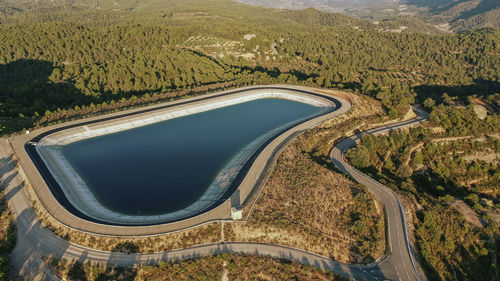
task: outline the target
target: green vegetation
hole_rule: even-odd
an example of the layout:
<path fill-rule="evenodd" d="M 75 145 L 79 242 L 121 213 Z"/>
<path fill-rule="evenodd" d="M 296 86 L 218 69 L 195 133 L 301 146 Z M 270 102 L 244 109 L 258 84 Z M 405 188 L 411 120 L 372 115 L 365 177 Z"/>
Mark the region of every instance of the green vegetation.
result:
<path fill-rule="evenodd" d="M 62 225 L 51 217 L 44 211 L 39 209 L 39 202 L 35 202 L 34 206 L 38 216 L 40 217 L 46 227 L 58 236 L 73 243 L 98 250 L 127 253 L 151 253 L 161 251 L 169 251 L 177 249 L 192 247 L 196 245 L 219 242 L 221 239 L 221 223 L 211 223 L 191 229 L 167 234 L 142 238 L 125 238 L 101 236 L 74 230 Z"/>
<path fill-rule="evenodd" d="M 348 1 L 336 0 L 325 1 L 317 0 L 282 0 L 278 1 L 268 0 L 242 0 L 242 2 L 268 7 L 297 9 L 311 6 L 321 9 L 341 9 L 343 13 L 363 18 L 378 20 L 380 25 L 388 21 L 397 28 L 402 25 L 411 29 L 417 28 L 421 32 L 436 32 L 437 27 L 432 25 L 440 25 L 440 29 L 459 31 L 488 27 L 500 27 L 500 7 L 498 1 L 492 0 L 484 0 L 480 1 L 470 0 L 415 0 L 395 1 L 373 0 Z"/>
<path fill-rule="evenodd" d="M 9 255 L 16 243 L 16 230 L 13 221 L 13 216 L 10 210 L 8 209 L 6 200 L 3 198 L 3 192 L 0 196 L 0 281 L 5 281 L 9 280 Z"/>
<path fill-rule="evenodd" d="M 429 7 L 431 14 L 434 18 L 434 22 L 448 20 L 453 30 L 460 31 L 483 27 L 500 27 L 500 22 L 499 18 L 500 12 L 500 8 L 497 2 L 493 0 L 486 0 L 478 2 L 471 0 L 454 1 L 452 0 L 411 0 L 407 2 L 410 4 L 420 5 Z"/>
<path fill-rule="evenodd" d="M 328 280 L 348 280 L 329 272 L 322 271 L 309 266 L 304 266 L 293 262 L 265 257 L 247 256 L 235 254 L 224 254 L 171 263 L 162 262 L 151 266 L 141 266 L 137 268 L 117 267 L 110 265 L 93 265 L 63 260 L 47 259 L 46 263 L 55 271 L 57 275 L 65 280 L 133 280 L 137 281 L 146 280 L 220 280 L 225 276 L 230 280 Z"/>
<path fill-rule="evenodd" d="M 348 151 L 347 155 L 351 163 L 388 186 L 404 195 L 415 211 L 416 240 L 427 276 L 433 280 L 450 279 L 471 280 L 490 280 L 498 277 L 498 227 L 500 223 L 497 216 L 500 190 L 500 154 L 499 125 L 500 117 L 497 113 L 489 114 L 484 120 L 480 120 L 470 106 L 445 105 L 431 106 L 432 102 L 426 102 L 432 109 L 429 124 L 402 131 L 395 131 L 386 136 L 365 135 L 362 140 L 362 144 Z M 464 200 L 470 207 L 460 205 Z M 445 97 L 445 103 L 454 103 Z"/>
<path fill-rule="evenodd" d="M 493 114 L 487 115 L 485 119 L 481 120 L 477 117 L 471 104 L 467 107 L 445 106 L 444 103 L 432 108 L 429 120 L 433 126 L 442 127 L 446 132 L 445 136 L 465 136 L 469 135 L 478 136 L 486 134 L 492 134 L 500 132 L 500 119 L 498 114 Z M 492 96 L 492 101 L 500 102 L 500 95 Z"/>
<path fill-rule="evenodd" d="M 371 98 L 334 91 L 325 91 L 328 94 L 338 94 L 355 101 L 355 106 L 348 116 L 343 116 L 325 123 L 320 127 L 293 141 L 278 158 L 278 163 L 259 200 L 254 207 L 254 211 L 245 224 L 237 223 L 224 223 L 225 241 L 252 241 L 288 245 L 331 257 L 338 261 L 356 263 L 371 262 L 384 254 L 384 225 L 381 206 L 364 188 L 347 179 L 343 174 L 334 171 L 328 157 L 331 141 L 343 137 L 340 132 L 352 129 L 371 121 L 379 122 L 384 121 L 386 117 L 379 102 Z M 39 202 L 34 202 L 35 209 L 45 226 L 60 237 L 76 244 L 100 250 L 129 253 L 149 253 L 190 247 L 201 244 L 212 243 L 221 241 L 221 223 L 214 223 L 179 232 L 144 238 L 119 238 L 94 235 L 70 229 L 57 222 L 39 207 Z M 251 204 L 247 204 L 244 211 L 245 215 Z M 293 201 L 292 205 L 281 203 Z M 263 235 L 265 230 L 269 235 Z"/>
<path fill-rule="evenodd" d="M 86 116 L 101 111 L 112 111 L 123 107 L 173 98 L 180 91 L 211 85 L 215 88 L 232 87 L 253 84 L 284 83 L 346 88 L 372 96 L 382 101 L 392 118 L 402 116 L 414 100 L 422 101 L 431 96 L 436 98 L 446 89 L 450 96 L 467 96 L 472 91 L 483 97 L 498 91 L 499 63 L 498 49 L 500 38 L 497 30 L 486 29 L 455 35 L 432 35 L 413 33 L 396 34 L 381 31 L 371 23 L 336 14 L 324 13 L 312 9 L 293 11 L 256 8 L 223 0 L 201 1 L 172 1 L 163 5 L 152 0 L 138 4 L 132 1 L 120 2 L 115 12 L 111 1 L 101 1 L 102 9 L 96 10 L 89 5 L 73 6 L 69 4 L 45 3 L 5 17 L 0 27 L 0 117 L 2 134 L 53 122 Z M 254 34 L 253 39 L 243 39 L 246 34 Z"/>
<path fill-rule="evenodd" d="M 432 279 L 488 280 L 498 275 L 498 228 L 497 215 L 499 171 L 498 162 L 499 144 L 500 72 L 500 30 L 484 29 L 455 34 L 423 34 L 412 28 L 400 33 L 388 31 L 399 26 L 405 20 L 383 21 L 378 24 L 345 16 L 308 9 L 296 11 L 255 8 L 227 0 L 173 0 L 35 1 L 2 1 L 0 8 L 0 107 L 0 134 L 8 134 L 31 128 L 216 90 L 247 85 L 282 83 L 344 89 L 377 99 L 391 119 L 404 117 L 412 103 L 421 103 L 430 113 L 430 125 L 379 137 L 364 137 L 362 145 L 348 152 L 352 163 L 404 195 L 415 210 L 414 222 L 418 248 L 428 275 Z M 310 145 L 296 144 L 287 153 L 299 157 L 282 160 L 281 164 L 296 163 L 302 172 L 288 171 L 286 165 L 278 166 L 284 177 L 274 179 L 282 185 L 298 190 L 288 198 L 291 204 L 298 203 L 291 213 L 283 213 L 278 203 L 269 215 L 257 209 L 253 221 L 257 227 L 282 223 L 301 234 L 305 245 L 318 247 L 339 259 L 360 261 L 380 251 L 379 239 L 373 235 L 380 226 L 374 211 L 376 207 L 362 187 L 345 187 L 351 194 L 343 210 L 353 215 L 349 220 L 327 221 L 334 213 L 328 209 L 308 210 L 308 202 L 328 193 L 327 184 L 315 194 L 301 189 L 312 182 L 309 176 L 314 175 L 319 185 L 334 178 L 326 157 L 332 139 L 341 138 L 340 131 L 376 121 L 373 115 L 370 120 L 361 118 L 347 125 L 326 127 L 303 137 Z M 209 226 L 186 243 L 164 237 L 144 242 L 101 239 L 74 233 L 57 226 L 56 232 L 70 240 L 104 249 L 129 252 L 169 249 L 218 239 L 219 226 Z M 347 255 L 327 246 L 342 239 L 317 240 L 313 243 L 310 237 L 319 237 L 324 226 L 330 236 L 344 235 L 365 241 L 341 240 L 350 247 Z M 459 206 L 470 208 L 480 222 L 469 225 L 471 218 Z M 289 224 L 283 214 L 305 219 L 298 224 Z M 456 22 L 468 26 L 467 19 L 482 21 L 473 14 Z M 478 106 L 487 112 L 480 119 L 476 113 Z M 162 249 L 156 247 L 166 241 Z M 300 198 L 292 197 L 303 192 Z"/>
<path fill-rule="evenodd" d="M 298 137 L 285 147 L 278 157 L 275 165 L 245 223 L 225 223 L 224 228 L 226 241 L 249 241 L 287 245 L 330 257 L 339 262 L 352 263 L 370 263 L 384 255 L 385 248 L 383 211 L 382 207 L 365 188 L 348 179 L 341 173 L 335 170 L 329 158 L 329 152 L 333 142 L 341 138 L 343 132 L 377 119 L 377 114 L 383 113 L 380 103 L 367 97 L 351 96 L 356 101 L 351 115 L 327 122 Z M 250 210 L 251 204 L 244 206 L 243 214 L 247 214 Z"/>

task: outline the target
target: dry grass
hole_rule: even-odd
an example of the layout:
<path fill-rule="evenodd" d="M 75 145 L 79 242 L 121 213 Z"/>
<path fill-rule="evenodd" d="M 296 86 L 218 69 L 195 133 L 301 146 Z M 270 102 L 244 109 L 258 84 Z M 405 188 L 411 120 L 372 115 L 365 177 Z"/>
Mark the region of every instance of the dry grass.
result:
<path fill-rule="evenodd" d="M 221 240 L 221 228 L 220 223 L 212 223 L 186 230 L 167 234 L 147 237 L 127 238 L 123 238 L 107 236 L 101 236 L 70 229 L 53 220 L 46 217 L 42 221 L 46 227 L 59 236 L 73 243 L 87 247 L 105 251 L 123 252 L 132 253 L 138 252 L 147 253 L 159 252 L 191 247 L 197 245 L 217 242 Z M 42 213 L 38 213 L 39 217 Z"/>
<path fill-rule="evenodd" d="M 220 280 L 225 276 L 230 280 L 348 280 L 332 273 L 319 270 L 309 266 L 302 265 L 292 262 L 265 257 L 247 256 L 232 254 L 221 254 L 223 255 L 212 256 L 172 263 L 162 262 L 156 265 L 142 266 L 135 268 L 114 267 L 110 265 L 93 264 L 83 264 L 67 260 L 45 259 L 47 266 L 60 278 L 64 280 L 132 280 L 136 281 L 153 280 Z"/>
<path fill-rule="evenodd" d="M 381 104 L 365 97 L 351 95 L 354 105 L 350 113 L 326 122 L 296 139 L 286 148 L 278 158 L 277 164 L 262 193 L 247 223 L 225 224 L 225 240 L 232 240 L 268 242 L 296 247 L 334 258 L 343 262 L 369 262 L 381 256 L 384 250 L 384 233 L 382 209 L 364 189 L 334 170 L 328 157 L 328 153 L 335 141 L 341 138 L 344 132 L 356 128 L 363 129 L 371 123 L 384 121 Z M 69 229 L 51 218 L 47 213 L 41 210 L 38 202 L 34 202 L 35 209 L 45 225 L 55 233 L 73 243 L 96 249 L 110 251 L 151 253 L 189 247 L 202 244 L 221 241 L 221 230 L 220 223 L 214 223 L 180 232 L 144 238 L 122 238 L 99 236 Z"/>
<path fill-rule="evenodd" d="M 8 184 L 4 181 L 9 177 L 12 176 L 9 165 L 11 164 L 13 158 L 10 157 L 6 158 L 0 159 L 0 249 L 3 248 L 3 244 L 8 240 L 9 233 L 13 230 L 13 220 L 14 218 L 12 212 L 9 208 L 6 199 L 4 198 L 5 194 L 4 188 L 6 188 Z"/>
<path fill-rule="evenodd" d="M 0 245 L 1 247 L 3 243 L 8 240 L 9 232 L 10 231 L 12 231 L 13 214 L 7 206 L 7 202 L 3 199 L 3 194 L 0 194 Z"/>
<path fill-rule="evenodd" d="M 490 149 L 485 150 L 487 151 L 481 151 L 473 152 L 473 154 L 469 154 L 462 157 L 465 161 L 470 162 L 478 160 L 487 162 L 495 164 L 498 164 L 500 161 L 500 153 L 498 153 Z"/>
<path fill-rule="evenodd" d="M 451 201 L 450 204 L 452 206 L 459 212 L 463 215 L 465 221 L 477 227 L 481 228 L 485 226 L 485 223 L 477 213 L 469 206 L 462 200 L 454 199 L 456 200 Z"/>
<path fill-rule="evenodd" d="M 281 244 L 308 250 L 325 256 L 329 256 L 340 262 L 370 262 L 383 255 L 384 247 L 384 233 L 382 208 L 367 191 L 336 171 L 332 166 L 328 154 L 333 141 L 341 138 L 341 132 L 354 127 L 364 126 L 372 121 L 366 117 L 377 115 L 379 111 L 367 109 L 361 105 L 366 101 L 356 97 L 357 105 L 350 116 L 327 122 L 292 141 L 281 153 L 271 175 L 263 188 L 262 192 L 247 222 L 243 224 L 230 224 L 225 227 L 225 239 L 235 241 L 250 241 Z M 249 211 L 248 206 L 245 211 Z"/>
<path fill-rule="evenodd" d="M 319 270 L 308 266 L 304 266 L 296 263 L 287 261 L 274 259 L 267 257 L 250 257 L 238 255 L 228 255 L 223 258 L 227 261 L 228 275 L 227 273 L 228 280 L 302 280 L 306 281 L 313 280 L 347 280 L 347 279 L 333 274 L 333 273 Z"/>
<path fill-rule="evenodd" d="M 10 263 L 10 253 L 15 246 L 16 242 L 16 229 L 14 223 L 14 217 L 12 212 L 8 207 L 2 191 L 0 191 L 0 280 L 8 280 L 9 275 Z"/>
<path fill-rule="evenodd" d="M 333 171 L 331 167 L 326 167 L 315 161 L 313 157 L 302 151 L 299 145 L 304 138 L 300 138 L 289 145 L 282 153 L 279 158 L 274 171 L 263 189 L 260 199 L 256 204 L 250 217 L 246 224 L 232 224 L 225 226 L 225 237 L 235 241 L 251 241 L 281 244 L 308 250 L 326 256 L 330 256 L 336 260 L 344 262 L 356 262 L 371 261 L 382 255 L 384 247 L 383 238 L 384 234 L 383 221 L 383 214 L 376 211 L 382 208 L 376 208 L 372 197 L 344 176 Z M 352 225 L 361 218 L 367 229 L 365 235 L 370 237 L 359 236 L 353 233 Z M 365 239 L 374 241 L 375 245 L 369 246 L 365 244 Z"/>

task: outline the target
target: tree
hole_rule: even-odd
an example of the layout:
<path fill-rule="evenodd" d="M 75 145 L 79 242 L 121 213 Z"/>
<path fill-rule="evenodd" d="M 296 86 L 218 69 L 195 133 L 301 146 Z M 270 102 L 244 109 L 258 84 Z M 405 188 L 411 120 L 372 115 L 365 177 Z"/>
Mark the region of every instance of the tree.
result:
<path fill-rule="evenodd" d="M 414 156 L 413 161 L 412 161 L 414 165 L 424 164 L 423 163 L 423 155 L 421 151 L 416 151 L 418 152 L 415 152 Z"/>
<path fill-rule="evenodd" d="M 408 165 L 404 164 L 400 166 L 397 171 L 399 175 L 403 178 L 407 178 L 411 176 L 412 175 L 412 171 L 410 167 Z"/>
<path fill-rule="evenodd" d="M 477 194 L 472 193 L 472 194 L 469 195 L 465 197 L 465 198 L 470 205 L 473 206 L 479 202 L 479 198 Z"/>
<path fill-rule="evenodd" d="M 384 167 L 390 171 L 392 171 L 396 168 L 395 167 L 393 162 L 390 156 L 385 162 Z"/>
<path fill-rule="evenodd" d="M 391 108 L 389 111 L 389 117 L 392 119 L 397 119 L 399 115 L 399 111 L 395 108 Z"/>
<path fill-rule="evenodd" d="M 447 93 L 445 93 L 442 95 L 442 99 L 445 104 L 450 105 L 452 104 L 453 100 Z"/>
<path fill-rule="evenodd" d="M 423 104 L 426 108 L 430 110 L 431 109 L 434 107 L 435 103 L 434 99 L 430 98 L 427 98 L 424 102 Z"/>
<path fill-rule="evenodd" d="M 453 240 L 451 238 L 447 237 L 445 239 L 444 245 L 445 249 L 447 249 L 449 251 L 454 251 L 455 249 L 455 244 Z"/>
<path fill-rule="evenodd" d="M 430 122 L 433 126 L 437 126 L 439 125 L 441 120 L 440 119 L 437 112 L 436 111 L 432 111 L 429 116 L 429 120 Z"/>
<path fill-rule="evenodd" d="M 367 148 L 363 146 L 357 146 L 347 152 L 347 156 L 350 160 L 353 165 L 357 167 L 364 168 L 369 167 L 370 165 L 370 154 Z"/>

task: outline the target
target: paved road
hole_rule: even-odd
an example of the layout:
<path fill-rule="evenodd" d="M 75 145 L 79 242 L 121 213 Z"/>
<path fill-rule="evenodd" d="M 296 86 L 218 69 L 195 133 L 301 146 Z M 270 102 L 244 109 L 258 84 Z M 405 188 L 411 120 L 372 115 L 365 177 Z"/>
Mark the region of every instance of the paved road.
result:
<path fill-rule="evenodd" d="M 253 86 L 174 101 L 123 112 L 113 113 L 82 120 L 76 120 L 34 130 L 27 134 L 17 135 L 9 138 L 17 159 L 30 183 L 30 192 L 34 191 L 38 200 L 48 213 L 63 225 L 75 229 L 102 235 L 131 236 L 143 236 L 160 234 L 190 228 L 211 221 L 227 218 L 231 207 L 246 201 L 268 165 L 270 157 L 290 138 L 299 132 L 314 127 L 320 122 L 339 116 L 349 111 L 351 105 L 348 101 L 333 95 L 311 89 L 278 85 L 269 86 Z M 59 132 L 59 130 L 88 131 L 81 126 L 85 126 L 91 130 L 100 130 L 108 124 L 120 123 L 129 120 L 138 120 L 151 117 L 151 114 L 158 113 L 175 108 L 186 108 L 214 103 L 225 103 L 227 99 L 265 93 L 273 93 L 292 94 L 294 98 L 302 99 L 319 98 L 329 104 L 319 116 L 314 116 L 296 125 L 291 124 L 264 143 L 258 146 L 250 157 L 252 161 L 247 161 L 240 169 L 231 185 L 222 196 L 219 201 L 211 205 L 206 211 L 181 220 L 163 223 L 159 222 L 144 226 L 114 225 L 91 218 L 79 211 L 68 199 L 63 190 L 37 151 L 36 144 L 40 139 L 53 133 L 70 134 L 69 131 Z"/>
<path fill-rule="evenodd" d="M 180 260 L 222 253 L 242 253 L 276 257 L 296 261 L 303 264 L 329 270 L 360 280 L 384 280 L 385 278 L 377 263 L 367 266 L 348 265 L 335 262 L 330 258 L 321 256 L 298 249 L 276 245 L 240 242 L 207 244 L 185 249 L 151 254 L 129 254 L 105 252 L 87 248 L 74 244 L 62 239 L 43 227 L 33 210 L 30 202 L 24 190 L 24 184 L 19 178 L 14 168 L 15 164 L 8 156 L 5 140 L 1 139 L 0 144 L 0 171 L 2 175 L 2 187 L 4 187 L 7 200 L 14 213 L 18 234 L 17 243 L 12 255 L 13 263 L 16 267 L 14 272 L 21 275 L 27 280 L 57 280 L 56 276 L 44 266 L 41 257 L 50 256 L 57 258 L 67 258 L 82 261 L 106 262 L 126 266 L 141 264 L 157 263 L 161 261 L 169 261 Z"/>
<path fill-rule="evenodd" d="M 357 171 L 344 161 L 342 153 L 349 147 L 361 136 L 357 135 L 339 143 L 331 152 L 332 160 L 340 169 L 350 174 L 357 180 L 367 186 L 376 196 L 380 197 L 387 207 L 391 254 L 380 262 L 365 266 L 355 265 L 348 265 L 335 262 L 328 258 L 304 251 L 284 246 L 242 242 L 209 244 L 175 251 L 150 254 L 128 254 L 105 252 L 86 248 L 69 242 L 58 237 L 43 227 L 34 212 L 24 189 L 24 185 L 17 175 L 14 162 L 10 157 L 9 147 L 4 139 L 0 139 L 0 166 L 1 182 L 9 204 L 14 213 L 18 234 L 17 244 L 12 254 L 15 273 L 22 275 L 26 280 L 57 280 L 56 276 L 46 268 L 41 260 L 42 256 L 51 256 L 57 258 L 69 258 L 83 261 L 108 262 L 119 265 L 127 265 L 153 263 L 164 261 L 180 260 L 221 253 L 244 253 L 270 256 L 297 261 L 302 264 L 314 266 L 348 276 L 357 280 L 418 280 L 409 251 L 406 232 L 401 205 L 394 193 L 387 188 Z M 367 133 L 378 133 L 398 127 L 412 125 L 425 119 L 420 117 L 414 120 L 376 130 Z"/>
<path fill-rule="evenodd" d="M 331 150 L 330 155 L 331 160 L 335 166 L 358 182 L 366 186 L 370 192 L 383 202 L 385 209 L 387 225 L 390 254 L 379 265 L 386 278 L 393 280 L 424 280 L 420 274 L 419 268 L 412 254 L 412 244 L 409 240 L 407 225 L 402 204 L 395 193 L 387 187 L 376 181 L 352 167 L 346 160 L 343 153 L 348 149 L 356 145 L 364 134 L 381 134 L 397 128 L 401 128 L 414 125 L 425 121 L 428 117 L 426 113 L 421 111 L 415 111 L 420 115 L 416 118 L 408 121 L 377 128 L 363 132 L 357 134 L 340 142 Z"/>

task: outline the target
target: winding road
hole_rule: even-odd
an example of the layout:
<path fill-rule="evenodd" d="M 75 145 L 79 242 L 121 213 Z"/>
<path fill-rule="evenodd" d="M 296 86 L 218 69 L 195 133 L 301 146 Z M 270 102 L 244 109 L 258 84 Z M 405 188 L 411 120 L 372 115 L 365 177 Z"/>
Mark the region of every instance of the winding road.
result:
<path fill-rule="evenodd" d="M 358 182 L 366 186 L 370 192 L 376 196 L 383 203 L 386 216 L 387 228 L 387 238 L 390 253 L 379 265 L 386 278 L 393 280 L 425 280 L 413 255 L 414 251 L 408 232 L 408 227 L 401 201 L 398 199 L 398 195 L 392 190 L 354 168 L 348 163 L 344 155 L 346 150 L 356 145 L 365 134 L 382 134 L 395 129 L 411 126 L 425 121 L 428 117 L 426 113 L 420 110 L 414 109 L 419 115 L 415 118 L 407 121 L 376 128 L 356 134 L 339 142 L 330 152 L 330 157 L 333 164 L 343 172 L 349 175 Z"/>
<path fill-rule="evenodd" d="M 420 277 L 419 268 L 413 257 L 402 206 L 399 200 L 393 191 L 358 171 L 348 164 L 343 155 L 346 150 L 356 144 L 363 134 L 378 134 L 394 129 L 413 125 L 424 121 L 428 117 L 421 115 L 415 119 L 371 130 L 355 135 L 340 142 L 332 150 L 330 155 L 333 163 L 341 170 L 368 187 L 368 189 L 384 203 L 386 211 L 390 252 L 385 258 L 375 263 L 367 265 L 349 265 L 336 262 L 329 258 L 286 246 L 241 242 L 219 243 L 202 245 L 190 248 L 151 254 L 128 254 L 99 251 L 74 244 L 62 239 L 43 227 L 33 210 L 31 203 L 25 191 L 23 183 L 17 173 L 9 145 L 5 139 L 0 139 L 0 182 L 9 205 L 13 211 L 17 228 L 17 244 L 12 253 L 13 271 L 27 280 L 59 280 L 42 262 L 42 257 L 47 256 L 74 259 L 79 261 L 106 262 L 118 265 L 129 265 L 157 263 L 161 261 L 181 260 L 221 253 L 242 253 L 269 256 L 291 260 L 304 264 L 331 271 L 359 280 L 426 280 Z"/>

